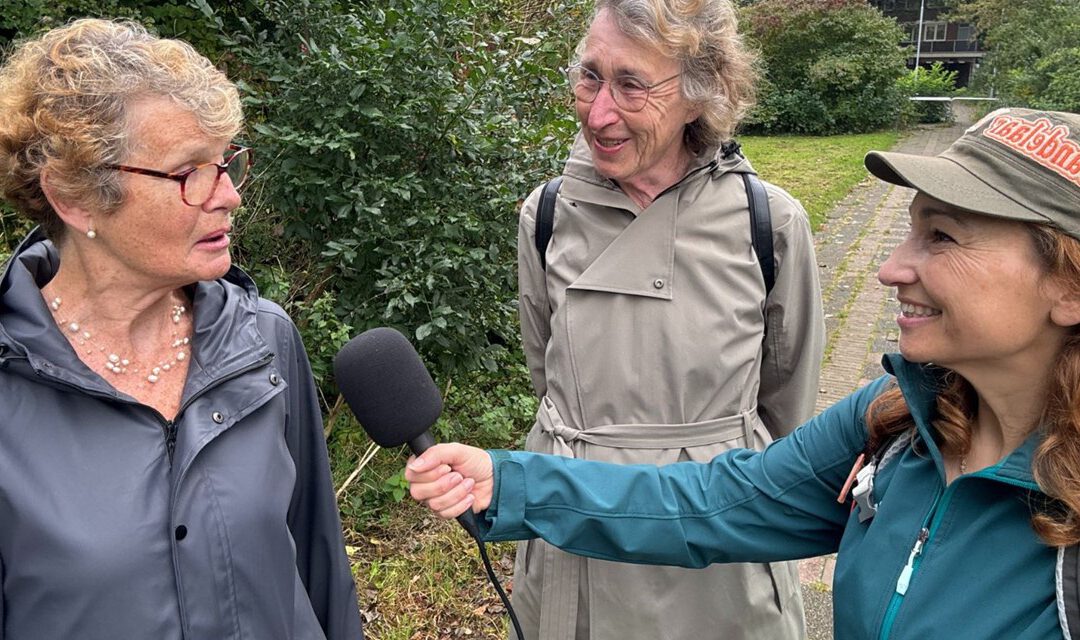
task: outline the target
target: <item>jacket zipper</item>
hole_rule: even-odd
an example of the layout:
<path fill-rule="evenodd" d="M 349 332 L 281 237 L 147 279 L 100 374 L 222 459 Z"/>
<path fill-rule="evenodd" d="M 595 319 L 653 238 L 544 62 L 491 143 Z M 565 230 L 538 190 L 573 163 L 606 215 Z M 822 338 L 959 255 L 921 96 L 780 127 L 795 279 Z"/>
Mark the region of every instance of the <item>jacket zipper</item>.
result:
<path fill-rule="evenodd" d="M 166 449 L 169 462 L 171 469 L 176 442 L 178 428 L 174 421 L 170 420 L 165 420 L 164 427 Z"/>
<path fill-rule="evenodd" d="M 211 389 L 248 372 L 266 365 L 273 359 L 274 354 L 270 353 L 255 362 L 222 378 L 215 380 L 213 384 L 207 385 L 191 396 L 178 410 L 177 415 L 181 415 L 187 408 L 193 402 Z M 176 560 L 176 547 L 174 542 L 172 548 L 174 578 L 177 589 L 177 602 L 181 625 L 181 637 L 186 638 L 189 624 L 179 568 L 179 564 Z M 162 419 L 165 423 L 166 444 L 170 466 L 172 470 L 173 457 L 178 429 L 174 421 L 166 420 L 162 415 Z M 170 528 L 174 523 L 173 508 L 176 502 L 176 493 L 186 473 L 186 467 L 174 482 L 169 507 L 169 520 Z"/>
<path fill-rule="evenodd" d="M 947 486 L 944 491 L 938 494 L 918 535 L 911 551 L 907 562 L 900 575 L 882 623 L 879 640 L 888 640 L 891 636 L 892 629 L 912 579 L 922 562 L 922 555 L 928 542 L 932 539 L 938 529 L 955 491 L 956 480 Z"/>

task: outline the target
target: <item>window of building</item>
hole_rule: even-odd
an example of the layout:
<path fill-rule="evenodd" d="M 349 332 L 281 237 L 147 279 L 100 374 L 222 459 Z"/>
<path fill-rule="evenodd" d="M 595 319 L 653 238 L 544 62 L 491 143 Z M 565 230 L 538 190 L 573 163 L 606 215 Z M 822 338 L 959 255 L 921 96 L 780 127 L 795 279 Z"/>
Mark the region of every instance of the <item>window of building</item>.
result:
<path fill-rule="evenodd" d="M 968 42 L 975 40 L 975 30 L 972 25 L 960 24 L 957 30 L 957 41 Z"/>
<path fill-rule="evenodd" d="M 929 22 L 925 22 L 923 26 L 923 41 L 942 41 L 946 40 L 947 23 L 942 21 L 933 21 Z"/>

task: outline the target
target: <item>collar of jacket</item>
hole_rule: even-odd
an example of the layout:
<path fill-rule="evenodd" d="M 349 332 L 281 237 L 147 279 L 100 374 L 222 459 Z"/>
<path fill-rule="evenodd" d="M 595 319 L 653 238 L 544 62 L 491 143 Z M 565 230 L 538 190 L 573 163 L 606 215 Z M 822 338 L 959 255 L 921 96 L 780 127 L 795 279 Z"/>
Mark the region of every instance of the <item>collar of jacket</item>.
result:
<path fill-rule="evenodd" d="M 900 389 L 911 412 L 921 438 L 941 477 L 945 477 L 943 458 L 933 438 L 935 430 L 931 422 L 936 413 L 936 399 L 938 391 L 942 387 L 945 370 L 935 365 L 911 363 L 898 354 L 886 354 L 881 360 L 885 370 L 896 377 Z M 1023 443 L 996 465 L 973 474 L 1033 490 L 1040 490 L 1032 474 L 1032 462 L 1035 450 L 1043 438 L 1041 430 L 1037 429 L 1027 437 Z"/>
<path fill-rule="evenodd" d="M 641 215 L 642 209 L 622 191 L 616 183 L 600 175 L 593 166 L 591 153 L 583 136 L 579 133 L 565 167 L 560 199 L 569 203 L 571 208 L 561 209 L 574 215 L 593 215 L 598 207 L 612 208 L 632 215 L 626 226 L 597 259 L 576 278 L 568 289 L 600 291 L 667 300 L 671 300 L 676 286 L 675 255 L 680 207 L 710 206 L 718 201 L 717 192 L 708 187 L 729 172 L 753 172 L 748 162 L 736 153 L 725 159 L 718 149 L 701 154 L 694 160 L 685 176 L 658 196 L 648 208 L 648 215 Z M 740 181 L 739 197 L 744 197 Z"/>
<path fill-rule="evenodd" d="M 560 193 L 565 197 L 598 205 L 622 208 L 637 216 L 641 213 L 642 209 L 622 191 L 616 182 L 599 174 L 594 166 L 590 149 L 583 135 L 578 132 L 563 171 L 564 180 Z M 706 176 L 714 180 L 728 173 L 755 173 L 748 160 L 738 153 L 724 157 L 718 147 L 708 149 L 693 160 L 685 176 L 658 196 L 656 201 L 698 176 Z"/>
<path fill-rule="evenodd" d="M 117 392 L 73 354 L 69 344 L 56 325 L 40 293 L 40 288 L 52 278 L 59 265 L 59 257 L 54 245 L 36 228 L 20 244 L 8 262 L 0 279 L 0 368 L 5 368 L 15 360 L 25 361 L 33 375 L 44 376 L 95 394 L 116 398 Z M 220 280 L 196 283 L 189 288 L 194 310 L 194 335 L 192 353 L 184 396 L 189 397 L 214 381 L 267 359 L 271 352 L 257 329 L 258 294 L 254 282 L 234 265 Z"/>

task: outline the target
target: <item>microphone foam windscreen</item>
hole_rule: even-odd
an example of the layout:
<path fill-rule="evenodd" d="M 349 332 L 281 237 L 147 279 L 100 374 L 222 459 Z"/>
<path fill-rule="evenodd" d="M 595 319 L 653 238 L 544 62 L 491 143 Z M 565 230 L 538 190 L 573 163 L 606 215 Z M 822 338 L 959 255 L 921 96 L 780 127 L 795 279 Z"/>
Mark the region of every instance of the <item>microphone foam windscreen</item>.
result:
<path fill-rule="evenodd" d="M 368 330 L 355 337 L 339 351 L 334 360 L 334 370 L 338 387 L 348 405 L 364 429 L 375 442 L 385 448 L 397 447 L 426 432 L 437 420 L 442 410 L 441 394 L 419 356 L 406 337 L 392 328 L 382 327 Z"/>

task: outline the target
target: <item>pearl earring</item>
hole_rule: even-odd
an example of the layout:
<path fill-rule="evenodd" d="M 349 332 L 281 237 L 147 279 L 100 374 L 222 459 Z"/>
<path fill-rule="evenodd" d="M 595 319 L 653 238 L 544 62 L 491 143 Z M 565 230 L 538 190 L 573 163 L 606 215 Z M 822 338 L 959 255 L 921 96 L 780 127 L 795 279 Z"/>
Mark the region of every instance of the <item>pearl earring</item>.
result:
<path fill-rule="evenodd" d="M 97 235 L 93 228 L 89 228 L 86 233 L 86 236 L 90 239 L 95 239 Z"/>

